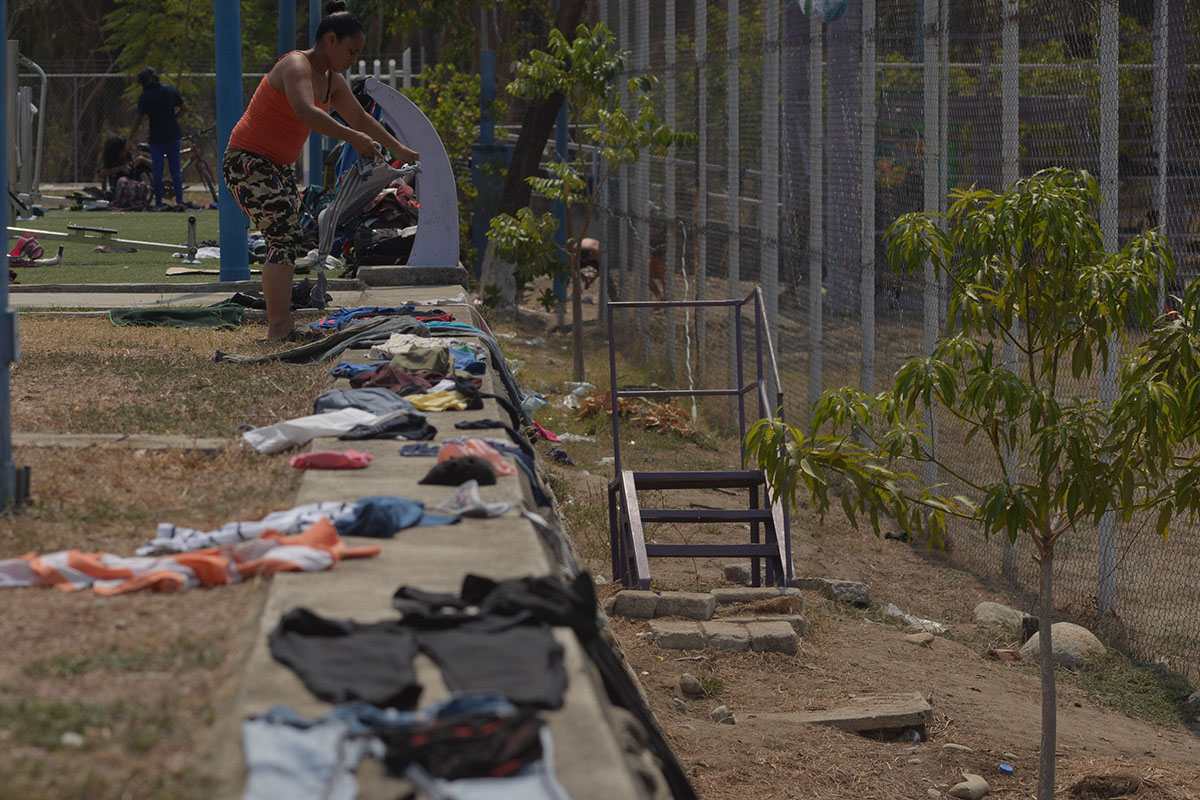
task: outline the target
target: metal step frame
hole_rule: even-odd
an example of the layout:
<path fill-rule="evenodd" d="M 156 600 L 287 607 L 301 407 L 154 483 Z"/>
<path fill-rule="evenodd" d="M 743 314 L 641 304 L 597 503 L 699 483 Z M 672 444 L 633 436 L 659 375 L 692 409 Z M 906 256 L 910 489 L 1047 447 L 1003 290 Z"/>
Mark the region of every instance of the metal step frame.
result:
<path fill-rule="evenodd" d="M 747 468 L 744 440 L 747 429 L 746 393 L 754 392 L 758 399 L 758 419 L 769 417 L 774 409 L 783 414 L 783 394 L 760 286 L 745 298 L 723 300 L 610 302 L 607 307 L 614 466 L 614 477 L 608 487 L 611 559 L 614 577 L 630 588 L 650 589 L 651 581 L 649 557 L 749 557 L 753 585 L 760 585 L 761 565 L 764 561 L 766 583 L 790 586 L 796 580 L 791 560 L 790 519 L 784 498 L 774 497 L 761 470 Z M 617 382 L 614 311 L 624 309 L 700 308 L 726 308 L 730 312 L 737 353 L 735 387 L 711 389 L 622 389 Z M 739 431 L 740 469 L 718 471 L 638 471 L 622 469 L 619 400 L 626 398 L 678 397 L 723 396 L 737 397 Z M 749 542 L 722 544 L 647 544 L 643 528 L 646 522 L 695 523 L 729 522 L 750 524 Z M 674 490 L 693 488 L 733 488 L 749 490 L 746 508 L 722 509 L 643 509 L 639 500 L 638 490 Z M 756 358 L 755 379 L 747 383 L 742 356 L 744 313 L 748 305 L 753 313 Z M 775 404 L 768 403 L 768 377 L 774 381 Z"/>

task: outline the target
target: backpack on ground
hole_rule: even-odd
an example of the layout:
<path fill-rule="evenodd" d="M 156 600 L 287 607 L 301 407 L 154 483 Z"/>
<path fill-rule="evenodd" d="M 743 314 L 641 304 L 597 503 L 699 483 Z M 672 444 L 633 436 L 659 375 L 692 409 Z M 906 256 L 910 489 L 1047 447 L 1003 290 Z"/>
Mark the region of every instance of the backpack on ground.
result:
<path fill-rule="evenodd" d="M 150 184 L 126 177 L 120 177 L 117 181 L 113 193 L 113 198 L 108 207 L 113 210 L 141 210 L 151 205 L 152 193 Z"/>

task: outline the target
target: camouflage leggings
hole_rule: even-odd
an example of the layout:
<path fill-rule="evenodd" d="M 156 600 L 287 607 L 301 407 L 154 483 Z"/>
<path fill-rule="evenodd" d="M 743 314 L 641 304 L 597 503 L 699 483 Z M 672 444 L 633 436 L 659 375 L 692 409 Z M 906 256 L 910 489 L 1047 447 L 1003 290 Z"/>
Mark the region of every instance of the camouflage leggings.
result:
<path fill-rule="evenodd" d="M 264 236 L 268 250 L 266 263 L 292 264 L 309 250 L 309 237 L 300 228 L 300 200 L 291 165 L 281 166 L 267 158 L 247 151 L 228 148 L 223 159 L 222 172 L 226 184 L 238 204 Z"/>

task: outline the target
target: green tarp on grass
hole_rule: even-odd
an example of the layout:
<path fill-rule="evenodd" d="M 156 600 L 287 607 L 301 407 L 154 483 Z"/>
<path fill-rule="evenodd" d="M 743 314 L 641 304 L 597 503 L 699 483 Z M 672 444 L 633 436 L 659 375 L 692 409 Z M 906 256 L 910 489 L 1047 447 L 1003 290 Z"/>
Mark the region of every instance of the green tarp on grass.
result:
<path fill-rule="evenodd" d="M 112 324 L 118 326 L 170 327 L 193 328 L 205 327 L 210 328 L 237 328 L 241 326 L 245 307 L 233 304 L 208 307 L 194 308 L 173 308 L 151 309 L 143 308 L 110 310 L 109 317 Z"/>

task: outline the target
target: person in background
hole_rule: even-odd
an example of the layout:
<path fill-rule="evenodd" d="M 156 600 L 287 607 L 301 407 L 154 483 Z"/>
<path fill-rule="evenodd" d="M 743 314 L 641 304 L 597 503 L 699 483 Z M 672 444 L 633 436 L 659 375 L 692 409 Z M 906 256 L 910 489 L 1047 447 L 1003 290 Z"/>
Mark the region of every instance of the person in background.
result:
<path fill-rule="evenodd" d="M 300 201 L 292 164 L 299 159 L 311 131 L 344 140 L 364 159 L 378 158 L 377 142 L 405 163 L 417 162 L 418 154 L 395 139 L 382 124 L 364 111 L 341 73 L 353 65 L 366 42 L 365 29 L 341 0 L 331 0 L 317 29 L 313 48 L 282 55 L 260 82 L 244 114 L 232 131 L 222 165 L 222 176 L 236 202 L 265 236 L 268 252 L 262 271 L 262 290 L 267 309 L 269 340 L 297 341 L 315 336 L 311 331 L 295 327 L 291 312 L 292 281 L 296 259 L 309 249 L 300 221 Z M 331 107 L 347 122 L 343 126 L 328 113 Z"/>
<path fill-rule="evenodd" d="M 156 208 L 162 208 L 164 186 L 163 179 L 164 157 L 169 167 L 177 205 L 184 205 L 182 190 L 183 185 L 180 166 L 180 144 L 182 136 L 178 118 L 187 108 L 181 95 L 174 87 L 161 83 L 156 70 L 148 65 L 138 72 L 137 79 L 143 88 L 137 104 L 136 114 L 126 145 L 126 153 L 135 141 L 142 125 L 148 121 L 148 139 L 151 155 Z"/>
<path fill-rule="evenodd" d="M 100 177 L 109 179 L 105 182 L 110 192 L 119 177 L 127 177 L 140 181 L 151 182 L 152 159 L 142 154 L 132 155 L 126 146 L 126 139 L 119 135 L 113 135 L 107 139 L 102 149 L 100 166 L 97 173 Z"/>

